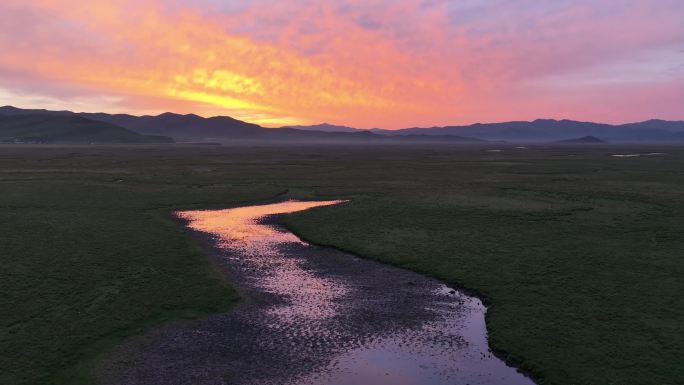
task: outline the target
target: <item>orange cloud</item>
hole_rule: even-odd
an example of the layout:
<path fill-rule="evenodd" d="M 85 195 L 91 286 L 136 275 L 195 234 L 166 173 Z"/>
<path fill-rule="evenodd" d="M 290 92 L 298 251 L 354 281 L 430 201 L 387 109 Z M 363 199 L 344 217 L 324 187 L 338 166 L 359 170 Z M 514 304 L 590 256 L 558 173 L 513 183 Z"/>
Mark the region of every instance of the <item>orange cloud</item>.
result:
<path fill-rule="evenodd" d="M 54 45 L 38 42 L 29 50 L 12 47 L 3 58 L 3 68 L 15 68 L 50 81 L 72 82 L 110 94 L 136 95 L 187 101 L 225 109 L 239 115 L 249 115 L 252 121 L 272 124 L 310 122 L 328 119 L 342 120 L 350 114 L 357 120 L 370 122 L 379 115 L 388 114 L 410 115 L 430 112 L 434 107 L 418 97 L 439 85 L 439 79 L 426 75 L 418 77 L 410 76 L 411 59 L 358 29 L 349 31 L 355 38 L 341 42 L 332 42 L 340 57 L 316 60 L 275 44 L 226 33 L 218 20 L 207 20 L 190 10 L 166 15 L 160 3 L 148 2 L 132 11 L 134 2 L 73 2 L 67 6 L 64 1 L 40 1 L 40 10 L 67 23 L 75 23 L 89 44 L 104 44 L 93 48 L 80 46 L 78 37 L 65 36 L 69 41 Z M 355 66 L 354 60 L 368 60 L 368 57 L 350 58 L 351 54 L 372 56 L 376 64 L 371 68 Z M 355 50 L 349 44 L 360 45 Z"/>

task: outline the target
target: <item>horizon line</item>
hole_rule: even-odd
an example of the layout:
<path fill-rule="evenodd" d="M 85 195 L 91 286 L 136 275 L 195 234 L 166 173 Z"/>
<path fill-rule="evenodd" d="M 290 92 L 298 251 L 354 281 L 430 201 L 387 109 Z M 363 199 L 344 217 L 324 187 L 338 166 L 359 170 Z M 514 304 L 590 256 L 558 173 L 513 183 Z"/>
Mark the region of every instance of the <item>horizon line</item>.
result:
<path fill-rule="evenodd" d="M 25 111 L 35 110 L 36 111 L 59 112 L 67 112 L 77 114 L 96 114 L 119 115 L 126 115 L 136 117 L 154 117 L 166 114 L 171 114 L 181 116 L 196 116 L 204 119 L 217 118 L 228 118 L 265 128 L 272 129 L 284 128 L 308 127 L 325 125 L 349 128 L 361 131 L 383 130 L 394 131 L 409 129 L 424 129 L 448 127 L 468 127 L 477 125 L 500 124 L 520 122 L 529 123 L 546 120 L 560 122 L 565 121 L 606 125 L 611 126 L 621 126 L 652 121 L 675 122 L 684 122 L 684 119 L 675 120 L 671 120 L 659 118 L 652 118 L 636 121 L 627 121 L 620 123 L 610 123 L 587 120 L 582 120 L 563 118 L 552 118 L 518 119 L 498 121 L 466 123 L 460 123 L 443 125 L 421 126 L 409 126 L 397 128 L 384 128 L 376 126 L 368 128 L 364 128 L 326 122 L 311 124 L 300 124 L 273 126 L 264 125 L 236 118 L 229 115 L 204 115 L 192 112 L 190 113 L 181 113 L 170 111 L 166 111 L 155 114 L 144 114 L 138 115 L 133 113 L 123 112 L 110 112 L 98 111 L 94 112 L 86 111 L 78 111 L 67 109 L 61 109 L 55 110 L 44 108 L 26 108 L 8 104 L 0 107 L 1 108 L 12 108 Z"/>

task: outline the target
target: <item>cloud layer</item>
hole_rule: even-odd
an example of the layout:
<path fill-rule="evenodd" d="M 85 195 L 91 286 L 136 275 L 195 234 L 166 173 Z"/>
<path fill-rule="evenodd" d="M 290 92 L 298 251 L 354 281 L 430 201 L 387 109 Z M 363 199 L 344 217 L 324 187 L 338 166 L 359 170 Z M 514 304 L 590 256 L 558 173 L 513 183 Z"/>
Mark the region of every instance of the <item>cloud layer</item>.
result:
<path fill-rule="evenodd" d="M 0 103 L 32 107 L 42 106 L 141 113 L 152 113 L 169 110 L 210 115 L 221 114 L 272 126 L 327 121 L 364 127 L 405 127 L 548 117 L 618 122 L 652 118 L 684 119 L 684 3 L 678 0 L 580 0 L 532 1 L 469 0 L 453 1 L 407 0 L 286 1 L 246 0 L 144 1 L 4 0 L 0 5 Z"/>

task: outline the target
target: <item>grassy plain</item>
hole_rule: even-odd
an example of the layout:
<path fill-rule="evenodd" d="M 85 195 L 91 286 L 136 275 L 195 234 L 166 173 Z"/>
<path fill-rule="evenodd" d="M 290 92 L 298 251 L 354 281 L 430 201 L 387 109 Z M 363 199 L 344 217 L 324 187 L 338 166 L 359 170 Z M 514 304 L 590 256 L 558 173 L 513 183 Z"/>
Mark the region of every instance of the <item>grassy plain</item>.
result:
<path fill-rule="evenodd" d="M 525 149 L 495 145 L 472 146 L 244 147 L 184 146 L 134 147 L 0 147 L 0 385 L 87 384 L 88 365 L 95 356 L 129 335 L 139 333 L 164 321 L 224 310 L 238 299 L 229 283 L 212 270 L 205 256 L 168 214 L 175 209 L 234 206 L 286 196 L 307 199 L 350 198 L 349 203 L 288 216 L 283 223 L 304 238 L 425 273 L 479 293 L 489 305 L 488 321 L 491 345 L 546 384 L 684 384 L 684 254 L 684 147 L 535 146 Z M 663 152 L 667 154 L 617 159 L 609 154 Z"/>

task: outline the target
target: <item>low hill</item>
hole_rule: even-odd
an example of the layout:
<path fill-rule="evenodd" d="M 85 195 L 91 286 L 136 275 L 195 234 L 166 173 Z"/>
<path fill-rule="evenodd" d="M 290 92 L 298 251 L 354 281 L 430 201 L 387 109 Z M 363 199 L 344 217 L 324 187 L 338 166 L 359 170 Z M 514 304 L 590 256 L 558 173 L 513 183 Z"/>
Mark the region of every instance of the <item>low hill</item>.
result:
<path fill-rule="evenodd" d="M 172 138 L 142 135 L 121 127 L 104 122 L 91 120 L 86 118 L 74 115 L 19 114 L 21 115 L 0 115 L 0 142 L 11 143 L 157 143 L 172 142 Z"/>
<path fill-rule="evenodd" d="M 296 129 L 301 130 L 309 131 L 332 132 L 345 132 L 350 133 L 362 131 L 362 130 L 351 127 L 338 125 L 334 125 L 326 123 L 314 125 L 305 125 L 285 126 L 287 127 Z"/>
<path fill-rule="evenodd" d="M 564 140 L 556 141 L 556 143 L 567 143 L 588 144 L 596 144 L 607 143 L 607 142 L 594 136 L 584 136 L 584 137 L 568 139 Z"/>

